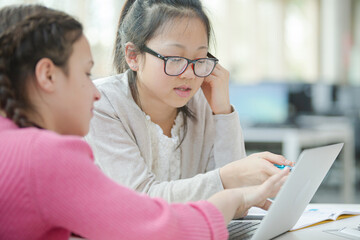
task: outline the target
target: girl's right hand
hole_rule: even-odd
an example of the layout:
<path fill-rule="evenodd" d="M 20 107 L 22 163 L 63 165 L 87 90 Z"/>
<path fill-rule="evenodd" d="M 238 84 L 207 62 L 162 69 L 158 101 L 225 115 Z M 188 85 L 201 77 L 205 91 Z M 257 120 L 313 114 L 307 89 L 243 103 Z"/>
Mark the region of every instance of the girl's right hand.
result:
<path fill-rule="evenodd" d="M 270 206 L 272 202 L 267 199 L 275 197 L 286 180 L 288 175 L 290 171 L 289 168 L 285 168 L 278 173 L 272 176 L 266 180 L 263 184 L 249 187 L 229 189 L 219 192 L 214 195 L 207 200 L 212 203 L 223 213 L 224 219 L 227 225 L 233 218 L 239 218 L 245 216 L 250 208 L 254 206 L 267 210 Z"/>
<path fill-rule="evenodd" d="M 201 87 L 204 94 L 214 114 L 228 114 L 232 112 L 232 109 L 230 104 L 229 91 L 229 72 L 223 67 L 219 64 L 217 64 L 214 69 L 212 73 L 207 77 L 205 77 Z"/>
<path fill-rule="evenodd" d="M 222 181 L 224 189 L 252 186 L 261 184 L 270 177 L 275 174 L 279 173 L 281 170 L 273 165 L 275 164 L 282 165 L 287 165 L 291 166 L 294 164 L 281 155 L 275 154 L 268 152 L 261 152 L 250 155 L 247 157 L 230 163 L 220 168 L 220 177 Z"/>

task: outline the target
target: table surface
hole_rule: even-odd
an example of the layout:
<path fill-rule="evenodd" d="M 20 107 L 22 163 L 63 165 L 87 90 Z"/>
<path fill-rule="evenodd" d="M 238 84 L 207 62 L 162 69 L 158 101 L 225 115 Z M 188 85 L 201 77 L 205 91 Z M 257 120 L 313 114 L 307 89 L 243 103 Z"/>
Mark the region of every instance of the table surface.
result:
<path fill-rule="evenodd" d="M 360 223 L 360 216 L 356 216 L 347 218 L 318 225 L 302 229 L 295 231 L 288 232 L 274 239 L 279 240 L 292 240 L 305 239 L 328 240 L 335 240 L 347 239 L 340 236 L 337 236 L 323 231 L 329 230 L 340 229 L 346 227 L 351 227 L 356 228 Z M 355 210 L 360 211 L 360 204 L 311 204 L 309 205 L 315 208 L 322 208 L 320 207 L 329 208 L 334 207 L 338 208 L 351 209 Z"/>

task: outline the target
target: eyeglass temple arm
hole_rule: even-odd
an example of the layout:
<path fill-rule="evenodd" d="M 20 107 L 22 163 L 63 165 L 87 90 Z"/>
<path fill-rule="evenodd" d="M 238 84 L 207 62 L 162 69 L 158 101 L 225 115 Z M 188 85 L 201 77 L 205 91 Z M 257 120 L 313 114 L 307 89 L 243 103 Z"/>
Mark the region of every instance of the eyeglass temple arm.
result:
<path fill-rule="evenodd" d="M 144 49 L 144 51 L 150 53 L 152 55 L 157 57 L 161 59 L 165 59 L 163 58 L 165 57 L 160 54 L 145 46 Z"/>
<path fill-rule="evenodd" d="M 216 59 L 217 61 L 218 59 L 210 53 L 208 51 L 207 56 L 207 57 Z"/>

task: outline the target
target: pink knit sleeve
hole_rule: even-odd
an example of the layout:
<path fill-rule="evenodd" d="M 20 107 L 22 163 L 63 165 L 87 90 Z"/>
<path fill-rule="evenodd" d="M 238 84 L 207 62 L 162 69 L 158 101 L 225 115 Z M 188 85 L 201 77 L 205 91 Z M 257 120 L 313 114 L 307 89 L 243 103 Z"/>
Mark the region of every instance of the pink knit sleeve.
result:
<path fill-rule="evenodd" d="M 170 204 L 160 199 L 153 199 L 135 192 L 119 185 L 108 178 L 93 164 L 91 150 L 88 145 L 79 138 L 71 137 L 60 137 L 56 135 L 51 135 L 34 144 L 34 154 L 40 158 L 31 164 L 31 175 L 34 180 L 33 190 L 42 215 L 45 221 L 52 225 L 64 228 L 90 239 L 205 239 L 227 239 L 228 234 L 223 217 L 219 211 L 211 204 L 205 201 L 186 204 Z"/>

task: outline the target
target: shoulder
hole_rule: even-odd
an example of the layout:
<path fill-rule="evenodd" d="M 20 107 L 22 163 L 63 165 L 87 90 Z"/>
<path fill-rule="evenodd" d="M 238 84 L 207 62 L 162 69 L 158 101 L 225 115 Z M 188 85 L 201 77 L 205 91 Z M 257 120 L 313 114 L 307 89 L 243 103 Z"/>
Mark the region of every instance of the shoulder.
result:
<path fill-rule="evenodd" d="M 49 130 L 43 129 L 39 129 L 34 127 L 20 128 L 17 127 L 15 128 L 0 132 L 1 140 L 6 140 L 4 146 L 6 145 L 10 147 L 15 146 L 23 146 L 20 150 L 32 150 L 41 152 L 41 150 L 47 151 L 53 149 L 58 149 L 59 146 L 64 145 L 72 145 L 76 148 L 83 148 L 87 150 L 91 150 L 87 144 L 83 141 L 81 137 L 77 136 L 67 135 L 61 135 Z"/>
<path fill-rule="evenodd" d="M 65 135 L 61 135 L 51 131 L 45 130 L 33 129 L 29 129 L 29 135 L 33 135 L 32 140 L 32 144 L 33 154 L 40 154 L 45 157 L 49 157 L 57 159 L 62 157 L 65 159 L 69 158 L 74 155 L 82 155 L 87 158 L 92 159 L 93 157 L 92 151 L 90 147 L 81 137 L 77 136 Z"/>
<path fill-rule="evenodd" d="M 93 162 L 93 155 L 90 147 L 82 138 L 75 136 L 66 136 L 60 135 L 51 131 L 29 127 L 31 128 L 19 128 L 6 131 L 1 134 L 0 147 L 0 153 L 2 150 L 9 161 L 17 162 L 18 166 L 22 166 L 34 173 L 39 174 L 46 172 L 52 169 L 61 169 L 61 166 L 71 166 L 76 161 L 86 162 L 88 164 Z M 19 170 L 24 168 L 18 167 Z M 4 142 L 2 141 L 6 138 Z"/>
<path fill-rule="evenodd" d="M 102 112 L 108 112 L 120 114 L 122 112 L 127 112 L 134 109 L 139 108 L 133 99 L 129 85 L 127 76 L 127 72 L 121 74 L 99 79 L 95 80 L 94 83 L 100 92 L 101 93 L 101 97 L 99 101 L 95 102 L 95 110 Z"/>
<path fill-rule="evenodd" d="M 117 94 L 122 93 L 126 95 L 129 93 L 129 85 L 128 83 L 127 72 L 120 74 L 94 80 L 94 83 L 96 86 L 102 93 L 107 95 L 112 94 Z"/>
<path fill-rule="evenodd" d="M 93 153 L 89 145 L 81 138 L 77 136 L 68 136 L 62 135 L 46 130 L 29 130 L 34 132 L 34 136 L 32 140 L 32 146 L 29 152 L 28 162 L 30 178 L 35 179 L 40 184 L 50 181 L 62 181 L 64 175 L 67 179 L 75 176 L 73 174 L 78 174 L 82 171 L 86 171 L 87 167 L 94 164 L 94 158 Z M 83 169 L 80 172 L 79 169 Z"/>

